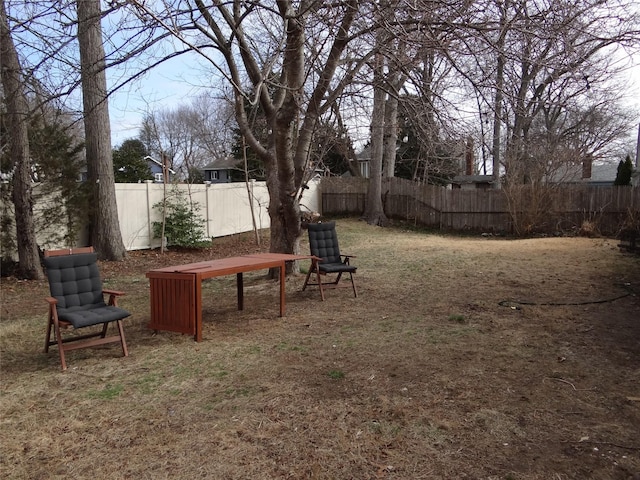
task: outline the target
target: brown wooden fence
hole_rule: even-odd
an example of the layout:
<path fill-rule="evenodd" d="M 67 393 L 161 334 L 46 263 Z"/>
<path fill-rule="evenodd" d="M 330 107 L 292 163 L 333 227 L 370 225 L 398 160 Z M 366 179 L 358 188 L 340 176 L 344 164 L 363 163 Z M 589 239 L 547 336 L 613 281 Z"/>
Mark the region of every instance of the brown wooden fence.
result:
<path fill-rule="evenodd" d="M 382 182 L 383 205 L 387 216 L 414 222 L 421 225 L 446 230 L 471 230 L 488 232 L 527 233 L 539 232 L 552 233 L 584 229 L 590 229 L 605 235 L 616 235 L 626 226 L 635 221 L 636 229 L 640 220 L 640 187 L 553 186 L 532 188 L 527 186 L 501 190 L 475 190 L 449 189 L 428 185 L 422 185 L 403 179 L 386 177 Z M 321 183 L 322 215 L 350 214 L 360 215 L 365 211 L 368 184 L 368 180 L 361 178 L 324 178 Z"/>

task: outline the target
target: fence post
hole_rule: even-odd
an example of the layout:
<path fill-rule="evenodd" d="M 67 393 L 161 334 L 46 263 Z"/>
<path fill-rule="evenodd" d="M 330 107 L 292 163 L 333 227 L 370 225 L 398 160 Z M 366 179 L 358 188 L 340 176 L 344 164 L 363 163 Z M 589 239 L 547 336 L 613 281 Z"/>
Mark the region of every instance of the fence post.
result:
<path fill-rule="evenodd" d="M 211 181 L 205 181 L 206 186 L 205 193 L 205 207 L 206 213 L 205 217 L 206 227 L 206 233 L 208 238 L 211 239 L 212 235 L 210 227 L 211 223 L 210 214 L 210 208 L 209 210 L 210 202 L 209 198 L 211 191 Z"/>
<path fill-rule="evenodd" d="M 148 236 L 148 246 L 147 248 L 151 249 L 152 247 L 153 231 L 151 217 L 152 208 L 151 199 L 151 189 L 153 184 L 153 180 L 145 180 L 146 188 L 146 197 L 147 209 L 146 209 Z"/>

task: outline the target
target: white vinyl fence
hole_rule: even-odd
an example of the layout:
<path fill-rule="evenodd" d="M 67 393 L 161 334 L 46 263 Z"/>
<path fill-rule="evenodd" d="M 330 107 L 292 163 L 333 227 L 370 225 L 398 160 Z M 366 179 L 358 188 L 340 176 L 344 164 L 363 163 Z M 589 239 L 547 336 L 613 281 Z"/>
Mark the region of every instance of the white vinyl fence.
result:
<path fill-rule="evenodd" d="M 176 188 L 180 189 L 186 198 L 199 205 L 198 215 L 203 219 L 203 229 L 207 238 L 220 237 L 254 230 L 251 209 L 255 217 L 256 227 L 260 229 L 270 227 L 268 212 L 269 199 L 266 182 L 250 182 L 248 189 L 246 183 L 200 184 L 188 184 L 166 185 L 167 193 Z M 153 237 L 153 222 L 162 220 L 160 210 L 152 207 L 163 200 L 165 185 L 152 183 L 116 184 L 116 195 L 120 225 L 123 241 L 127 250 L 135 250 L 161 247 L 161 239 Z M 320 200 L 319 181 L 309 182 L 309 189 L 305 191 L 301 204 L 301 210 L 319 211 Z"/>
<path fill-rule="evenodd" d="M 203 229 L 207 238 L 221 237 L 253 230 L 252 207 L 255 217 L 256 227 L 260 229 L 270 227 L 270 221 L 267 210 L 269 203 L 268 191 L 265 182 L 250 182 L 248 189 L 246 183 L 198 184 L 178 184 L 165 186 L 168 194 L 176 187 L 184 193 L 185 198 L 197 203 L 199 207 L 198 215 L 203 219 Z M 153 237 L 153 222 L 162 220 L 161 210 L 152 208 L 164 198 L 165 185 L 150 182 L 135 184 L 116 183 L 115 189 L 118 214 L 123 242 L 127 250 L 137 250 L 161 247 L 161 239 Z M 320 192 L 320 178 L 308 183 L 309 189 L 305 189 L 301 204 L 301 211 L 320 212 L 321 197 Z M 49 224 L 49 228 L 39 228 L 37 235 L 38 244 L 44 249 L 64 248 L 68 246 L 55 244 L 50 239 L 50 230 L 54 227 Z M 5 214 L 13 216 L 13 205 L 0 202 Z M 17 252 L 2 252 L 3 257 L 10 257 L 17 260 Z M 46 204 L 46 200 L 42 200 L 42 205 L 34 205 L 35 214 Z M 58 225 L 56 229 L 63 228 Z"/>

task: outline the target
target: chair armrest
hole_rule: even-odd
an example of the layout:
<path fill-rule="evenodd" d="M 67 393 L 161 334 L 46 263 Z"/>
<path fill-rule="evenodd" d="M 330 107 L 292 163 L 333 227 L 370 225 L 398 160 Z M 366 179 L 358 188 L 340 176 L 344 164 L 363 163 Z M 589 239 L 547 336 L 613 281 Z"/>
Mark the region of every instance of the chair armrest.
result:
<path fill-rule="evenodd" d="M 126 295 L 126 293 L 122 291 L 113 290 L 107 289 L 103 289 L 103 293 L 115 296 L 121 296 Z"/>
<path fill-rule="evenodd" d="M 59 301 L 55 298 L 50 296 L 45 298 L 46 301 L 49 305 L 49 322 L 53 321 L 57 325 L 63 324 L 62 325 L 65 329 L 67 325 L 71 325 L 67 322 L 60 322 L 58 318 L 57 305 Z"/>
<path fill-rule="evenodd" d="M 356 258 L 356 256 L 355 255 L 351 255 L 341 254 L 341 257 L 344 257 L 343 262 L 343 264 L 349 265 L 350 263 L 350 259 L 352 258 Z"/>
<path fill-rule="evenodd" d="M 103 294 L 108 294 L 109 296 L 108 304 L 114 306 L 118 306 L 117 303 L 117 297 L 125 295 L 125 292 L 114 290 L 107 289 L 103 289 Z"/>

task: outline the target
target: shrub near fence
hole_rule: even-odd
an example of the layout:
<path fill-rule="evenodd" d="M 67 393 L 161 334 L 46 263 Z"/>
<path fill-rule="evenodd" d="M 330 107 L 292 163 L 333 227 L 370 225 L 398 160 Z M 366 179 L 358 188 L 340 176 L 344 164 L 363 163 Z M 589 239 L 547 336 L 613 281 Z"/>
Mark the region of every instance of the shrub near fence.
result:
<path fill-rule="evenodd" d="M 248 191 L 245 183 L 202 184 L 167 186 L 167 189 L 178 188 L 191 200 L 198 203 L 200 208 L 199 215 L 203 220 L 202 228 L 207 238 L 220 237 L 253 230 L 252 208 L 255 217 L 256 227 L 261 229 L 270 227 L 270 220 L 268 212 L 269 196 L 265 182 L 251 182 Z M 164 194 L 163 185 L 149 183 L 145 184 L 116 184 L 116 193 L 122 236 L 127 250 L 154 248 L 160 246 L 160 240 L 152 235 L 152 222 L 162 220 L 159 212 L 153 210 L 153 205 L 162 200 Z M 309 182 L 303 200 L 304 208 L 311 210 L 318 209 L 317 192 L 317 182 Z"/>
<path fill-rule="evenodd" d="M 531 210 L 539 205 L 535 224 L 526 226 L 530 233 L 537 232 L 553 233 L 581 229 L 587 224 L 596 232 L 606 235 L 615 235 L 630 222 L 636 221 L 640 215 L 640 188 L 634 187 L 555 186 L 530 188 L 526 186 L 513 190 L 473 190 L 451 189 L 429 185 L 421 185 L 401 178 L 383 178 L 382 183 L 383 205 L 387 216 L 442 230 L 472 230 L 488 232 L 522 233 L 520 224 L 534 217 Z M 361 214 L 365 211 L 368 180 L 361 178 L 336 178 L 323 178 L 321 185 L 322 213 L 326 215 L 347 214 Z M 537 201 L 542 195 L 544 202 Z"/>

